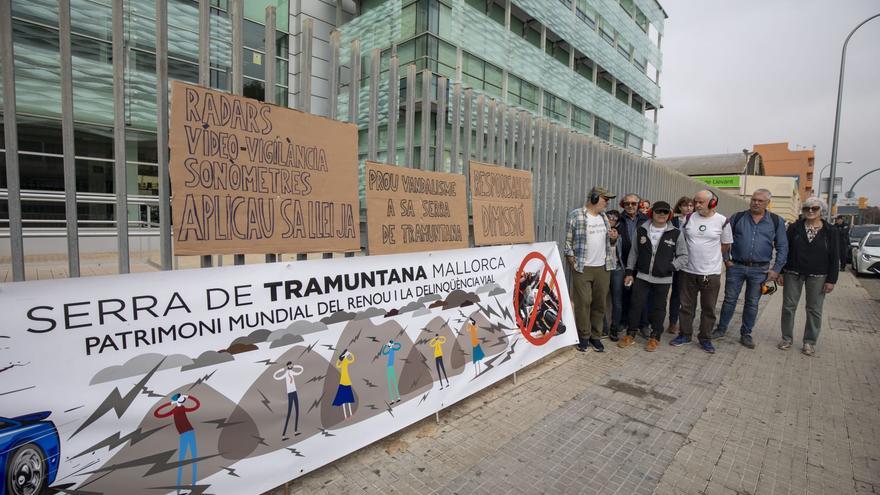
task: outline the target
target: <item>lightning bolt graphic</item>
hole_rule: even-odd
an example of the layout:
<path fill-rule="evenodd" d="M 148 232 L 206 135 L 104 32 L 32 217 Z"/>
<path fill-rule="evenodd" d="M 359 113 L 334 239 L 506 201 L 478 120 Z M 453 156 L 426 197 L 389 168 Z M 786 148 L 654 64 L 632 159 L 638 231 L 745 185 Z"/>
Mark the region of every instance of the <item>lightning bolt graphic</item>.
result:
<path fill-rule="evenodd" d="M 123 436 L 118 432 L 115 433 L 70 458 L 72 460 L 91 452 L 96 451 L 104 447 L 108 447 L 111 450 L 130 441 L 132 446 L 138 443 L 156 432 L 170 425 L 166 424 L 156 428 L 144 431 L 139 428 Z"/>
<path fill-rule="evenodd" d="M 216 454 L 184 460 L 179 462 L 175 460 L 169 463 L 168 461 L 176 456 L 178 449 L 173 449 L 148 456 L 114 464 L 106 464 L 97 469 L 83 474 L 92 474 L 143 466 L 151 466 L 143 476 L 148 476 L 159 473 L 178 468 L 180 466 L 185 466 L 219 456 L 221 454 Z M 170 489 L 176 489 L 175 486 Z"/>
<path fill-rule="evenodd" d="M 421 338 L 417 340 L 414 344 L 416 346 L 428 343 L 431 339 L 426 337 L 427 338 Z"/>
<path fill-rule="evenodd" d="M 323 428 L 319 428 L 320 433 L 324 436 L 327 437 L 331 437 L 335 436 L 334 434 L 330 433 L 325 429 Z"/>
<path fill-rule="evenodd" d="M 335 351 L 336 349 L 337 348 L 332 345 L 328 344 L 322 344 L 322 347 L 324 347 L 328 349 L 328 350 Z"/>
<path fill-rule="evenodd" d="M 317 342 L 316 342 L 309 345 L 303 350 L 299 356 L 301 358 L 304 354 L 309 353 L 311 352 L 313 348 L 317 345 Z"/>
<path fill-rule="evenodd" d="M 256 364 L 266 364 L 264 365 L 269 366 L 275 364 L 276 364 L 276 362 L 269 359 L 266 359 L 258 361 L 257 360 Z"/>
<path fill-rule="evenodd" d="M 261 403 L 271 412 L 273 412 L 270 406 L 270 402 L 268 398 L 263 394 L 261 390 L 257 389 L 257 391 L 261 396 L 262 398 Z"/>
<path fill-rule="evenodd" d="M 373 342 L 378 343 L 380 342 L 376 337 L 372 336 L 369 336 L 366 338 Z"/>
<path fill-rule="evenodd" d="M 510 308 L 504 305 L 499 301 L 497 297 L 493 298 L 495 300 L 501 315 L 503 317 L 508 321 L 512 323 L 514 322 L 512 315 L 510 311 Z"/>
<path fill-rule="evenodd" d="M 369 404 L 365 406 L 371 410 L 378 410 L 378 407 L 373 404 Z"/>
<path fill-rule="evenodd" d="M 307 412 L 307 413 L 310 412 L 320 404 L 324 397 L 323 393 L 320 397 L 313 402 Z"/>
<path fill-rule="evenodd" d="M 298 457 L 305 457 L 301 452 L 294 448 L 285 448 L 294 455 Z"/>
<path fill-rule="evenodd" d="M 376 388 L 379 386 L 366 379 L 367 378 L 363 378 L 363 380 L 368 387 L 372 388 Z"/>
<path fill-rule="evenodd" d="M 309 379 L 306 383 L 311 383 L 319 381 L 325 378 L 327 376 L 325 375 L 318 375 Z"/>
<path fill-rule="evenodd" d="M 404 327 L 397 333 L 396 337 L 398 337 L 398 338 L 403 335 L 404 335 L 408 327 L 407 325 L 406 327 Z"/>
<path fill-rule="evenodd" d="M 236 469 L 234 469 L 226 467 L 221 466 L 220 468 L 227 471 L 227 474 L 234 477 L 241 477 L 237 474 L 236 473 Z"/>
<path fill-rule="evenodd" d="M 501 317 L 499 316 L 502 316 L 498 314 L 492 306 L 488 303 L 487 303 L 485 307 L 484 307 L 478 303 L 475 303 L 479 308 L 486 316 L 490 318 L 493 316 Z"/>
<path fill-rule="evenodd" d="M 140 392 L 165 360 L 164 356 L 161 361 L 136 384 L 132 388 L 125 396 L 121 395 L 118 388 L 115 388 L 83 423 L 74 432 L 69 438 L 73 438 L 81 431 L 89 426 L 112 409 L 119 419 L 126 412 Z"/>
<path fill-rule="evenodd" d="M 359 329 L 357 333 L 351 340 L 349 344 L 350 345 L 355 343 L 360 337 L 362 330 Z"/>
<path fill-rule="evenodd" d="M 430 392 L 428 392 L 423 395 L 419 403 L 420 406 L 424 401 L 425 401 L 428 396 Z"/>
<path fill-rule="evenodd" d="M 216 429 L 221 429 L 243 423 L 243 421 L 229 422 L 227 418 L 221 418 L 207 421 L 203 421 L 203 423 L 216 425 Z"/>
<path fill-rule="evenodd" d="M 155 398 L 162 398 L 166 395 L 162 394 L 157 394 L 152 390 L 147 387 L 143 387 L 141 391 L 141 393 L 148 396 L 148 397 Z"/>
<path fill-rule="evenodd" d="M 394 414 L 393 414 L 391 405 L 386 402 L 386 410 L 393 418 L 394 416 Z"/>
<path fill-rule="evenodd" d="M 265 441 L 265 438 L 256 435 L 252 435 L 251 438 L 253 438 L 257 440 L 258 442 L 258 444 L 263 445 L 268 447 L 268 445 Z"/>
<path fill-rule="evenodd" d="M 187 391 L 191 390 L 198 385 L 209 380 L 216 372 L 216 368 L 215 370 L 211 372 L 211 373 L 197 379 L 187 390 Z"/>

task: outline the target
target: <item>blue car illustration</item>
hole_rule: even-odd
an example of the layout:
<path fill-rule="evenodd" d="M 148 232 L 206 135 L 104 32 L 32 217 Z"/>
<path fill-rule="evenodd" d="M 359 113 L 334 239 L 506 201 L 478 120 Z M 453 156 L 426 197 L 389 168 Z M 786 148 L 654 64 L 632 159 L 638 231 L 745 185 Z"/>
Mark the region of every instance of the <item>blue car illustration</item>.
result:
<path fill-rule="evenodd" d="M 45 419 L 51 414 L 50 410 L 11 418 L 0 417 L 0 475 L 0 495 L 34 495 L 42 493 L 56 478 L 60 456 L 60 439 L 54 423 Z"/>

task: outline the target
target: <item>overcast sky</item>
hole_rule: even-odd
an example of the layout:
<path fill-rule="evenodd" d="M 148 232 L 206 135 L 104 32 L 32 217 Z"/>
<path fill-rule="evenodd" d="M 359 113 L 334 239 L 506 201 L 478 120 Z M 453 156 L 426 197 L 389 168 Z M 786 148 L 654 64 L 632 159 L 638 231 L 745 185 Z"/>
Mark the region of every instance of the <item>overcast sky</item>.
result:
<path fill-rule="evenodd" d="M 816 172 L 830 161 L 841 49 L 845 37 L 859 22 L 880 11 L 880 0 L 660 0 L 668 15 L 662 44 L 663 64 L 661 75 L 662 105 L 659 116 L 658 157 L 736 152 L 760 143 L 789 142 L 791 148 L 816 146 Z M 845 191 L 862 174 L 880 165 L 880 17 L 861 27 L 848 44 L 838 157 L 839 161 L 853 160 L 851 165 L 838 165 L 838 175 L 843 177 Z M 872 205 L 880 205 L 880 170 L 862 180 L 855 188 L 856 196 L 868 196 Z"/>

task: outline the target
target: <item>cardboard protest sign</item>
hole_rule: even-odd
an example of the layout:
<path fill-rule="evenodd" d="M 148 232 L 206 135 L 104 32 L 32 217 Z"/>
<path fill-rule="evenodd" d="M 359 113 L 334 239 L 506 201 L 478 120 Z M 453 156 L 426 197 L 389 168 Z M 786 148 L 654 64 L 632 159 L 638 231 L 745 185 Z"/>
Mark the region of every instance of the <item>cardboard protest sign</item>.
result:
<path fill-rule="evenodd" d="M 16 462 L 0 463 L 0 481 L 32 480 L 42 493 L 147 494 L 200 493 L 261 494 L 406 427 L 481 390 L 561 348 L 578 343 L 562 262 L 555 242 L 535 244 L 444 251 L 426 257 L 423 253 L 321 260 L 14 283 L 3 286 L 0 308 L 5 324 L 0 352 L 0 416 L 3 420 L 3 452 Z M 24 472 L 22 459 L 43 459 L 42 471 Z"/>
<path fill-rule="evenodd" d="M 479 162 L 470 161 L 470 184 L 475 245 L 492 245 L 534 242 L 534 205 L 532 191 L 532 172 L 502 167 Z"/>
<path fill-rule="evenodd" d="M 469 246 L 467 202 L 464 175 L 425 171 L 371 162 L 367 162 L 365 180 L 369 254 L 383 254 L 461 248 Z"/>
<path fill-rule="evenodd" d="M 172 216 L 175 255 L 296 252 L 355 251 L 360 248 L 357 142 L 357 128 L 353 125 L 173 80 L 171 102 L 169 171 L 172 189 Z"/>

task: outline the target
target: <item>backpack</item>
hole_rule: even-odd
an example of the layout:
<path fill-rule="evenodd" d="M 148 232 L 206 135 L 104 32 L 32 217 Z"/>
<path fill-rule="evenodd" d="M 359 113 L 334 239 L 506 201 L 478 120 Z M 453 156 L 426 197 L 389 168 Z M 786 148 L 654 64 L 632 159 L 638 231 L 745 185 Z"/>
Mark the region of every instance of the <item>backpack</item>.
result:
<path fill-rule="evenodd" d="M 727 219 L 727 224 L 731 225 L 731 233 L 735 232 L 736 225 L 740 219 L 745 213 L 741 211 L 736 213 Z M 774 226 L 774 234 L 778 231 L 779 224 L 781 220 L 779 216 L 767 210 L 767 212 L 770 216 Z M 681 229 L 683 232 L 686 227 L 693 213 L 689 213 L 686 217 Z"/>

